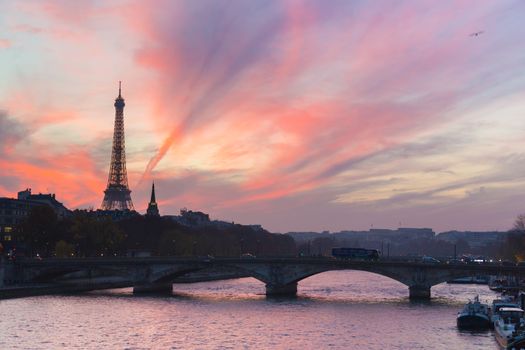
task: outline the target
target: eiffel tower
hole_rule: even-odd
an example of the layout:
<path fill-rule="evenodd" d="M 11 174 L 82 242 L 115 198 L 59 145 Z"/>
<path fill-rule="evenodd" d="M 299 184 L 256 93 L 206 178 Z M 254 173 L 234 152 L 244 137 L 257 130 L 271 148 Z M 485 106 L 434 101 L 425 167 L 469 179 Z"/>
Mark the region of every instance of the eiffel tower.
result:
<path fill-rule="evenodd" d="M 116 113 L 114 127 L 113 143 L 110 168 L 107 187 L 104 193 L 104 198 L 101 205 L 101 210 L 134 210 L 130 194 L 131 192 L 128 186 L 125 151 L 124 123 L 123 112 L 125 104 L 124 100 L 121 95 L 121 82 L 119 82 L 119 94 L 114 103 Z"/>

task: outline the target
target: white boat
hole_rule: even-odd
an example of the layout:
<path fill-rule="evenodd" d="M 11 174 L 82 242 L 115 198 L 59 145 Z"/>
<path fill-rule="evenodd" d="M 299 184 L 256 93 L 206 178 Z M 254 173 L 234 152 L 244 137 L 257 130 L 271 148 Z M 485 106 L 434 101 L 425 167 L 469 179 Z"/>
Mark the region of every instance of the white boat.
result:
<path fill-rule="evenodd" d="M 525 349 L 525 321 L 523 317 L 524 312 L 521 308 L 515 307 L 502 307 L 499 311 L 499 317 L 494 324 L 495 336 L 497 341 L 503 349 L 510 350 L 516 350 Z"/>
<path fill-rule="evenodd" d="M 492 327 L 499 318 L 500 318 L 500 314 L 499 313 L 501 308 L 513 308 L 520 307 L 520 305 L 517 301 L 516 298 L 506 295 L 508 296 L 503 296 L 499 299 L 494 299 L 492 303 L 492 306 L 490 312 L 490 319 L 491 325 Z"/>
<path fill-rule="evenodd" d="M 464 307 L 462 311 L 458 313 L 457 318 L 457 324 L 458 328 L 467 329 L 486 329 L 490 327 L 489 309 L 487 304 L 480 303 L 479 296 L 476 296 L 473 302 L 469 301 Z"/>

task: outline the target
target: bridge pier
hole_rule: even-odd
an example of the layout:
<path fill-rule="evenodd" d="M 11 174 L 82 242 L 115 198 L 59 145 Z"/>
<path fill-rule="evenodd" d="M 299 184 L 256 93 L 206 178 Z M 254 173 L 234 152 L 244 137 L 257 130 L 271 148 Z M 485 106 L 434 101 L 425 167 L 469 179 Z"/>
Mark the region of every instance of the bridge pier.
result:
<path fill-rule="evenodd" d="M 297 294 L 297 282 L 293 282 L 288 284 L 283 285 L 279 285 L 268 283 L 266 285 L 266 295 L 269 296 L 293 296 Z"/>
<path fill-rule="evenodd" d="M 431 297 L 431 293 L 430 291 L 431 287 L 429 286 L 416 285 L 414 286 L 409 286 L 409 298 L 412 299 L 419 299 L 417 300 L 426 299 L 430 299 Z"/>
<path fill-rule="evenodd" d="M 173 290 L 173 284 L 171 283 L 147 283 L 149 284 L 145 284 L 135 285 L 133 288 L 133 293 L 136 294 L 159 293 L 162 293 L 171 294 Z"/>

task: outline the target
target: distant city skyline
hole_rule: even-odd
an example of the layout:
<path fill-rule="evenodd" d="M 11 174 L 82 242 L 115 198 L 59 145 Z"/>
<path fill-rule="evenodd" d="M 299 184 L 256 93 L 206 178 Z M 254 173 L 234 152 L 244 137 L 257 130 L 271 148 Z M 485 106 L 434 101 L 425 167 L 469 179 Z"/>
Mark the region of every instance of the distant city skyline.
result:
<path fill-rule="evenodd" d="M 273 232 L 363 230 L 371 228 L 428 227 L 437 232 L 452 230 L 510 230 L 517 215 L 525 212 L 525 68 L 523 1 L 373 1 L 227 1 L 161 1 L 157 2 L 124 1 L 0 1 L 0 197 L 12 197 L 27 187 L 36 192 L 53 192 L 67 208 L 98 208 L 106 186 L 113 132 L 115 90 L 121 79 L 126 102 L 125 119 L 127 172 L 135 209 L 144 214 L 150 200 L 151 184 L 155 180 L 156 202 L 162 214 L 177 214 L 181 208 L 205 212 L 215 219 L 260 225 Z"/>

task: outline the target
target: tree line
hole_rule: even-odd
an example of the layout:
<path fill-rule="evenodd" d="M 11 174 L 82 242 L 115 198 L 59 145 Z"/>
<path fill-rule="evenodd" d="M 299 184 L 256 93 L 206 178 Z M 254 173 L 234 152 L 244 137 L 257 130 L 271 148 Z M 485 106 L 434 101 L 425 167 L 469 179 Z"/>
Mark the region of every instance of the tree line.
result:
<path fill-rule="evenodd" d="M 181 225 L 169 218 L 141 216 L 139 214 L 115 221 L 110 216 L 98 216 L 94 211 L 76 210 L 68 217 L 60 220 L 49 206 L 34 207 L 26 219 L 17 226 L 14 245 L 18 252 L 30 256 L 53 257 L 68 257 L 123 256 L 133 254 L 133 252 L 147 252 L 154 256 L 213 256 L 236 257 L 245 254 L 260 256 L 288 256 L 297 255 L 294 239 L 284 235 L 270 233 L 264 230 L 258 230 L 246 225 L 233 224 L 221 229 L 213 226 L 194 228 Z"/>
<path fill-rule="evenodd" d="M 246 254 L 258 256 L 276 256 L 319 255 L 330 256 L 332 248 L 338 246 L 360 247 L 365 242 L 341 241 L 326 237 L 316 238 L 309 242 L 296 244 L 293 238 L 287 235 L 275 234 L 236 223 L 222 229 L 214 226 L 194 228 L 187 227 L 167 218 L 136 215 L 120 220 L 114 220 L 109 216 L 98 216 L 96 212 L 85 210 L 76 210 L 68 217 L 60 220 L 49 206 L 37 206 L 32 209 L 28 217 L 16 227 L 13 245 L 18 252 L 29 256 L 62 257 L 124 256 L 134 252 L 147 252 L 154 256 L 215 256 L 234 257 Z M 500 246 L 494 246 L 485 252 L 487 256 L 498 257 L 513 261 L 525 261 L 525 214 L 518 216 L 504 243 Z M 411 252 L 426 254 L 451 255 L 454 250 L 458 255 L 467 254 L 471 251 L 466 242 L 460 240 L 454 244 L 447 242 L 420 240 L 414 240 L 401 247 L 390 246 L 390 255 L 405 255 Z M 383 246 L 383 257 L 387 253 Z"/>

